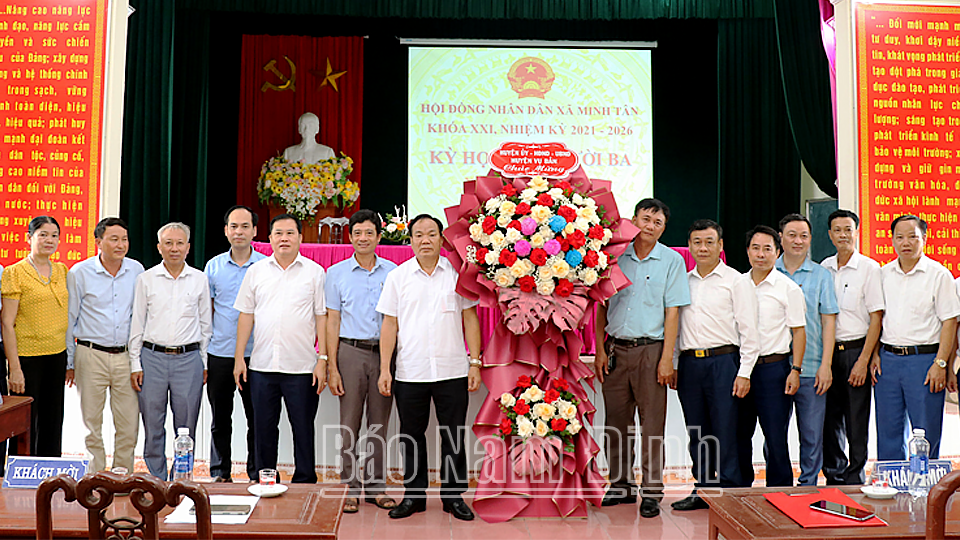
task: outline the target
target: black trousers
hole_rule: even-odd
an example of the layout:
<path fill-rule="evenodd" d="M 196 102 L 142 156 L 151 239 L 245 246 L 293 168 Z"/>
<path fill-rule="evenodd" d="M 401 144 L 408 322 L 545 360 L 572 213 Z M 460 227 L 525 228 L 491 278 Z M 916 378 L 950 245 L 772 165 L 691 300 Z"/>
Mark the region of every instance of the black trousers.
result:
<path fill-rule="evenodd" d="M 231 478 L 232 454 L 231 450 L 234 401 L 236 386 L 233 374 L 234 359 L 220 356 L 208 355 L 207 395 L 210 403 L 212 415 L 210 473 L 211 477 Z M 246 468 L 248 476 L 252 481 L 258 477 L 255 458 L 254 411 L 249 384 L 243 384 L 240 394 L 246 420 L 247 463 Z M 250 359 L 244 358 L 248 367 Z"/>
<path fill-rule="evenodd" d="M 255 427 L 257 454 L 257 471 L 264 469 L 276 469 L 278 454 L 279 424 L 281 412 L 281 399 L 286 407 L 287 417 L 292 429 L 294 448 L 295 471 L 292 479 L 292 483 L 317 483 L 317 476 L 315 466 L 315 420 L 319 403 L 319 397 L 313 384 L 311 374 L 288 374 L 250 370 L 247 373 L 253 401 L 257 406 L 255 417 Z M 260 479 L 258 473 L 254 477 Z"/>
<path fill-rule="evenodd" d="M 861 353 L 862 348 L 835 351 L 832 366 L 833 382 L 827 393 L 826 412 L 824 423 L 823 450 L 823 469 L 828 485 L 859 485 L 865 482 L 864 468 L 867 459 L 872 386 L 869 373 L 863 385 L 856 387 L 849 386 L 848 380 L 853 367 Z M 845 446 L 849 446 L 849 454 L 845 454 Z"/>
<path fill-rule="evenodd" d="M 40 356 L 20 356 L 20 361 L 25 380 L 25 395 L 34 398 L 31 408 L 31 439 L 30 443 L 31 455 L 39 457 L 61 457 L 61 449 L 64 409 L 64 389 L 67 358 L 65 350 L 57 354 Z M 16 450 L 11 447 L 10 450 L 12 454 Z"/>
<path fill-rule="evenodd" d="M 400 424 L 401 445 L 404 463 L 405 498 L 425 498 L 429 482 L 426 431 L 430 417 L 430 403 L 432 399 L 436 410 L 441 446 L 441 499 L 461 500 L 461 494 L 467 490 L 468 486 L 465 443 L 466 417 L 469 398 L 467 377 L 436 382 L 424 383 L 395 382 L 393 388 Z"/>

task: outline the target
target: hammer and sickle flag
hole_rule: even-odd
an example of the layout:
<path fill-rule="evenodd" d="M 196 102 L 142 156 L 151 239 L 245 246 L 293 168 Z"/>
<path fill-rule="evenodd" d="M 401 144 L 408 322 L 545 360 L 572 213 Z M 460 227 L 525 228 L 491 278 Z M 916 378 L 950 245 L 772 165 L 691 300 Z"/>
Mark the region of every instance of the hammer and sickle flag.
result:
<path fill-rule="evenodd" d="M 288 90 L 295 91 L 296 75 L 296 67 L 294 63 L 288 56 L 283 55 L 290 68 L 290 76 L 288 77 L 285 75 L 276 67 L 277 61 L 272 59 L 262 68 L 265 71 L 271 72 L 283 82 L 278 86 L 266 80 L 261 87 L 261 92 L 265 92 L 269 89 L 277 91 L 283 91 Z"/>

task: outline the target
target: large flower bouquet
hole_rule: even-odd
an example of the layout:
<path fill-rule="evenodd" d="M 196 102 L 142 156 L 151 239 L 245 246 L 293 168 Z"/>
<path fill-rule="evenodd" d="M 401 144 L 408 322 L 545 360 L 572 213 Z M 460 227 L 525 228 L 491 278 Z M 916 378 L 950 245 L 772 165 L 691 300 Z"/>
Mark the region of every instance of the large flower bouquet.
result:
<path fill-rule="evenodd" d="M 347 179 L 353 170 L 353 160 L 341 152 L 341 157 L 335 157 L 315 163 L 289 162 L 281 156 L 272 158 L 263 164 L 257 186 L 260 203 L 272 203 L 285 208 L 287 212 L 302 220 L 308 220 L 315 216 L 318 206 L 331 203 L 340 208 L 348 207 L 359 198 L 359 184 Z"/>
<path fill-rule="evenodd" d="M 608 181 L 589 179 L 580 168 L 564 179 L 525 177 L 508 179 L 492 173 L 465 183 L 460 205 L 445 209 L 449 226 L 444 233 L 450 260 L 459 270 L 457 293 L 478 300 L 482 306 L 498 308 L 502 317 L 484 351 L 482 377 L 490 393 L 479 412 L 473 428 L 486 453 L 479 479 L 474 508 L 486 521 L 502 521 L 515 517 L 586 516 L 586 501 L 599 505 L 606 487 L 594 460 L 600 449 L 587 428 L 595 412 L 582 383 L 592 384 L 593 370 L 579 361 L 584 342 L 579 335 L 596 301 L 603 301 L 630 283 L 615 263 L 638 231 L 628 220 L 620 217 Z M 531 384 L 519 389 L 517 382 Z"/>
<path fill-rule="evenodd" d="M 543 177 L 533 177 L 521 191 L 511 183 L 504 183 L 500 194 L 487 200 L 482 211 L 470 226 L 470 238 L 480 246 L 467 246 L 467 260 L 478 265 L 486 277 L 502 289 L 516 287 L 525 292 L 535 291 L 545 297 L 555 293 L 561 297 L 570 297 L 576 283 L 581 283 L 588 287 L 594 285 L 608 265 L 610 257 L 603 249 L 614 235 L 603 218 L 604 211 L 593 198 L 576 193 L 569 182 L 561 181 L 552 186 Z"/>

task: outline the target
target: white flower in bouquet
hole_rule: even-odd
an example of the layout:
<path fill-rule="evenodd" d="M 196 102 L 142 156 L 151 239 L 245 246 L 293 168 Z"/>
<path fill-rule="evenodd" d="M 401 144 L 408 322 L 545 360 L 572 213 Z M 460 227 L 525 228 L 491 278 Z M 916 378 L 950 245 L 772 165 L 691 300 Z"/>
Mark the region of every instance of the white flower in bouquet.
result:
<path fill-rule="evenodd" d="M 594 285 L 598 281 L 599 277 L 597 271 L 593 268 L 586 268 L 579 273 L 579 277 L 582 282 L 588 287 Z"/>
<path fill-rule="evenodd" d="M 540 281 L 545 282 L 551 282 L 550 292 L 552 292 L 552 279 L 554 276 L 552 270 L 549 265 L 544 265 L 537 269 L 537 277 Z M 543 294 L 550 294 L 548 293 L 540 293 Z M 538 285 L 538 292 L 540 290 Z"/>
<path fill-rule="evenodd" d="M 547 280 L 544 280 L 537 283 L 537 292 L 544 296 L 548 296 L 552 294 L 554 290 L 555 286 L 554 281 L 551 279 Z"/>
<path fill-rule="evenodd" d="M 532 410 L 535 417 L 538 417 L 543 420 L 548 421 L 553 417 L 556 412 L 555 406 L 545 403 L 540 402 L 535 405 Z"/>
<path fill-rule="evenodd" d="M 481 223 L 473 223 L 469 228 L 470 235 L 471 239 L 475 242 L 480 242 L 483 235 L 483 229 Z"/>
<path fill-rule="evenodd" d="M 544 238 L 544 241 L 548 241 L 555 238 L 555 235 L 548 225 L 543 225 L 538 229 L 538 233 Z"/>
<path fill-rule="evenodd" d="M 550 208 L 542 205 L 534 205 L 531 210 L 531 216 L 539 225 L 550 219 L 554 215 Z"/>
<path fill-rule="evenodd" d="M 397 231 L 397 226 L 395 223 L 391 223 L 387 225 L 386 229 L 387 231 L 392 233 Z"/>
<path fill-rule="evenodd" d="M 492 246 L 498 250 L 502 250 L 507 244 L 506 238 L 503 232 L 498 230 L 490 235 L 490 241 Z"/>
<path fill-rule="evenodd" d="M 603 242 L 609 242 L 612 238 L 613 234 L 611 229 L 607 228 L 604 228 Z"/>
<path fill-rule="evenodd" d="M 500 204 L 499 209 L 499 213 L 502 215 L 507 215 L 508 217 L 512 217 L 516 208 L 516 204 L 509 200 L 505 200 Z"/>
<path fill-rule="evenodd" d="M 529 404 L 531 404 L 542 400 L 544 396 L 544 392 L 536 385 L 532 385 L 523 392 L 520 397 L 525 400 Z"/>
<path fill-rule="evenodd" d="M 542 248 L 545 243 L 544 237 L 539 232 L 532 235 L 529 240 L 530 243 L 533 248 Z"/>
<path fill-rule="evenodd" d="M 497 219 L 497 223 L 499 227 L 503 227 L 504 228 L 512 221 L 512 217 L 508 215 L 500 214 Z"/>
<path fill-rule="evenodd" d="M 573 403 L 562 399 L 556 401 L 557 413 L 565 420 L 570 421 L 576 418 L 577 408 Z"/>
<path fill-rule="evenodd" d="M 554 199 L 559 198 L 563 196 L 563 191 L 560 187 L 556 187 L 549 189 L 547 192 L 551 197 L 556 198 Z"/>
<path fill-rule="evenodd" d="M 510 393 L 506 392 L 501 395 L 500 400 L 501 405 L 505 407 L 509 408 L 513 407 L 516 403 L 516 398 Z"/>
<path fill-rule="evenodd" d="M 580 206 L 577 210 L 577 217 L 592 221 L 598 217 L 595 208 L 590 206 Z"/>
<path fill-rule="evenodd" d="M 602 271 L 604 269 L 608 266 L 608 258 L 605 252 L 600 251 L 598 254 L 598 263 L 597 267 Z"/>
<path fill-rule="evenodd" d="M 574 193 L 572 197 L 572 201 L 575 205 L 582 206 L 584 203 L 584 198 L 581 194 L 577 193 Z"/>
<path fill-rule="evenodd" d="M 574 223 L 567 223 L 563 229 L 563 233 L 566 235 L 571 235 L 576 229 Z"/>
<path fill-rule="evenodd" d="M 534 265 L 526 259 L 519 259 L 510 267 L 510 271 L 516 279 L 532 273 L 534 269 Z"/>
<path fill-rule="evenodd" d="M 518 435 L 524 438 L 528 438 L 534 433 L 535 427 L 531 420 L 524 416 L 517 416 L 517 429 Z"/>
<path fill-rule="evenodd" d="M 595 251 L 600 251 L 604 245 L 602 241 L 597 239 L 592 239 L 588 241 L 587 246 L 590 250 Z"/>
<path fill-rule="evenodd" d="M 502 268 L 496 271 L 494 281 L 498 287 L 504 287 L 502 288 L 510 287 L 515 283 L 515 279 L 510 270 L 506 268 Z"/>
<path fill-rule="evenodd" d="M 509 228 L 505 236 L 507 242 L 511 244 L 515 243 L 523 237 L 522 232 L 514 228 Z"/>
<path fill-rule="evenodd" d="M 522 190 L 520 194 L 521 201 L 525 202 L 530 203 L 537 199 L 538 194 L 536 190 L 531 188 L 527 188 Z"/>
<path fill-rule="evenodd" d="M 578 419 L 573 418 L 569 423 L 566 429 L 571 435 L 576 435 L 582 428 L 582 426 Z"/>
<path fill-rule="evenodd" d="M 499 260 L 500 251 L 499 249 L 495 249 L 488 252 L 485 257 L 484 262 L 488 265 L 492 265 L 497 264 Z"/>
<path fill-rule="evenodd" d="M 577 218 L 573 224 L 575 229 L 579 230 L 585 234 L 589 231 L 591 224 L 588 219 L 582 218 Z"/>
<path fill-rule="evenodd" d="M 487 200 L 485 203 L 485 208 L 487 212 L 493 212 L 497 210 L 500 206 L 500 205 L 503 200 L 502 196 L 498 196 Z"/>
<path fill-rule="evenodd" d="M 534 189 L 539 192 L 543 192 L 550 189 L 549 182 L 548 180 L 544 178 L 539 176 L 535 176 L 528 182 L 528 186 Z"/>
<path fill-rule="evenodd" d="M 549 258 L 548 263 L 554 276 L 555 276 L 559 279 L 565 278 L 570 272 L 570 265 L 564 260 L 556 256 Z"/>
<path fill-rule="evenodd" d="M 541 437 L 544 437 L 550 433 L 550 429 L 548 424 L 542 420 L 537 420 L 536 425 L 536 434 Z"/>

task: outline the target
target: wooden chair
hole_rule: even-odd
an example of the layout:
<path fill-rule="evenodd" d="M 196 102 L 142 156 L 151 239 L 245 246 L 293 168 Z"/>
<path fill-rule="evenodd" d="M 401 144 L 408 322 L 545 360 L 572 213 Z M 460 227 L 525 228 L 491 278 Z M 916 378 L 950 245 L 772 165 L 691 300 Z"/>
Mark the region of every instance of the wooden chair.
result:
<path fill-rule="evenodd" d="M 930 491 L 927 498 L 926 521 L 926 539 L 945 539 L 946 511 L 946 506 L 950 498 L 960 486 L 960 470 L 955 470 L 945 475 Z"/>
<path fill-rule="evenodd" d="M 212 540 L 211 511 L 208 494 L 203 486 L 192 482 L 164 482 L 148 474 L 121 475 L 110 472 L 99 472 L 94 474 L 88 474 L 78 481 L 66 474 L 48 478 L 39 485 L 36 497 L 37 527 L 37 539 L 49 539 L 54 537 L 51 502 L 54 493 L 62 488 L 66 502 L 78 501 L 88 512 L 88 530 L 90 539 L 159 539 L 159 528 L 158 514 L 166 505 L 177 507 L 181 496 L 189 497 L 195 503 L 197 523 L 197 538 Z M 107 518 L 106 513 L 116 494 L 130 494 L 129 501 L 140 514 L 140 520 L 131 517 Z"/>

